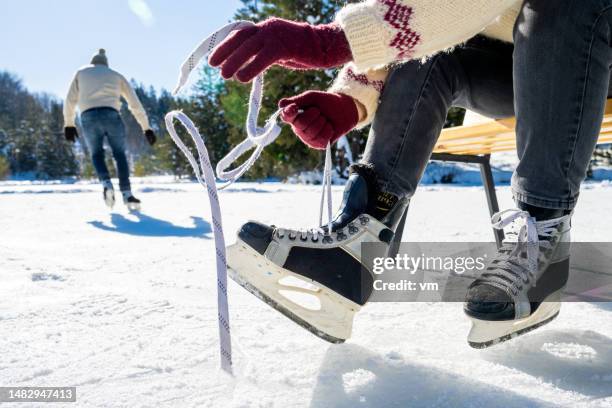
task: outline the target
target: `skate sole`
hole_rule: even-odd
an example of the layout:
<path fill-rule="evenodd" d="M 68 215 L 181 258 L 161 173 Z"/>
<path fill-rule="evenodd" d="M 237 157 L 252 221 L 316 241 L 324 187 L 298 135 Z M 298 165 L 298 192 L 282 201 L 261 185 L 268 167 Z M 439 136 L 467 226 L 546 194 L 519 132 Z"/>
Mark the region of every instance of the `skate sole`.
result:
<path fill-rule="evenodd" d="M 341 344 L 350 336 L 354 314 L 361 308 L 327 288 L 312 280 L 302 277 L 271 263 L 248 245 L 239 240 L 228 248 L 228 271 L 231 278 L 246 290 L 303 328 L 320 338 L 332 344 Z M 320 299 L 322 308 L 319 312 L 306 309 L 280 294 L 279 290 L 300 292 L 315 296 Z M 319 288 L 317 292 L 280 284 L 279 280 L 285 277 L 292 277 L 313 285 Z M 333 334 L 321 329 L 312 323 L 317 320 L 329 327 Z M 249 265 L 244 264 L 253 259 L 257 260 Z"/>
<path fill-rule="evenodd" d="M 539 322 L 531 326 L 526 327 L 516 332 L 508 334 L 499 338 L 484 342 L 478 342 L 468 341 L 468 343 L 472 348 L 479 349 L 484 349 L 508 341 L 537 329 L 549 323 L 556 318 L 559 314 L 558 312 L 547 319 Z"/>
<path fill-rule="evenodd" d="M 487 348 L 523 335 L 539 328 L 549 323 L 557 317 L 560 311 L 559 293 L 553 293 L 541 303 L 537 310 L 533 315 L 517 321 L 488 321 L 471 317 L 472 324 L 472 328 L 468 336 L 468 343 L 472 348 L 481 349 Z"/>

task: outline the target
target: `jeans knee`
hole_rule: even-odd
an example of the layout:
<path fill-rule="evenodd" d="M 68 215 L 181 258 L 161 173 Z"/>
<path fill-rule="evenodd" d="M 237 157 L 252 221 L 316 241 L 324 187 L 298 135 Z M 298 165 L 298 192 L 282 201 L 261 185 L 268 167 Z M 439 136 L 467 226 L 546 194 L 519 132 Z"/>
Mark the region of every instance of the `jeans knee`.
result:
<path fill-rule="evenodd" d="M 382 97 L 384 101 L 385 96 L 393 96 L 396 92 L 401 92 L 405 93 L 408 89 L 420 88 L 427 83 L 432 82 L 444 81 L 448 87 L 454 90 L 456 87 L 458 68 L 456 58 L 453 53 L 441 52 L 428 58 L 425 62 L 418 60 L 407 62 L 397 66 L 390 72 Z"/>

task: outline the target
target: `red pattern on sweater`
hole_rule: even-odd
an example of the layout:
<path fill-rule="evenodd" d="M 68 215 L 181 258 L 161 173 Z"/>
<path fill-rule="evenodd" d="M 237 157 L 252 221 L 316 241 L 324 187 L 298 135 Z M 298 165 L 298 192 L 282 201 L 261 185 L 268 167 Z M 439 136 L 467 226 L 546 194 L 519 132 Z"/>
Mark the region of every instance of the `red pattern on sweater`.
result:
<path fill-rule="evenodd" d="M 346 72 L 346 76 L 350 79 L 355 81 L 365 86 L 369 86 L 375 88 L 378 92 L 382 93 L 384 86 L 384 81 L 372 81 L 364 74 L 358 74 L 354 72 L 351 68 L 348 68 Z"/>
<path fill-rule="evenodd" d="M 399 31 L 390 44 L 390 46 L 394 47 L 399 50 L 398 57 L 402 59 L 410 58 L 416 45 L 420 42 L 420 35 L 410 28 L 410 20 L 413 14 L 413 9 L 402 4 L 398 4 L 398 0 L 377 0 L 382 4 L 390 8 L 383 18 L 393 27 Z"/>

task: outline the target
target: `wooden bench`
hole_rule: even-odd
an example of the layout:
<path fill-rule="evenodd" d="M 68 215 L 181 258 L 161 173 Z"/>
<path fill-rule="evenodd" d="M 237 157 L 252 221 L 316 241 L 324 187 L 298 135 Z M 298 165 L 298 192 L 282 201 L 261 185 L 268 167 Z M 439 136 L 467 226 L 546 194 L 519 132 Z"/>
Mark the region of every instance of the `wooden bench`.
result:
<path fill-rule="evenodd" d="M 516 151 L 515 118 L 499 120 L 484 119 L 480 118 L 470 121 L 479 123 L 444 129 L 434 149 L 431 160 L 450 162 L 459 162 L 480 164 L 481 176 L 487 200 L 490 216 L 499 211 L 499 207 L 490 162 L 491 153 Z M 606 107 L 598 144 L 612 143 L 612 99 L 608 99 Z M 396 232 L 396 245 L 400 244 L 407 212 L 407 210 Z M 504 236 L 502 231 L 494 230 L 496 241 L 499 247 Z M 393 247 L 392 253 L 397 252 L 397 248 Z"/>

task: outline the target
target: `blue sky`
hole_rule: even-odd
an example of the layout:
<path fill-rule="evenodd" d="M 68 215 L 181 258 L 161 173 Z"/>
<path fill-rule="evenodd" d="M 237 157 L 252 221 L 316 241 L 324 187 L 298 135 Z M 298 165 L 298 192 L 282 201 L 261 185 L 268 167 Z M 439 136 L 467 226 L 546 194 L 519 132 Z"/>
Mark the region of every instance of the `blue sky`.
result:
<path fill-rule="evenodd" d="M 17 74 L 31 91 L 48 92 L 63 98 L 74 73 L 79 67 L 88 64 L 93 54 L 100 48 L 106 48 L 111 68 L 118 70 L 127 77 L 157 88 L 173 89 L 177 79 L 179 67 L 192 49 L 210 32 L 231 20 L 235 10 L 241 5 L 239 0 L 29 0 L 6 1 L 2 2 L 0 18 L 0 70 L 7 70 Z"/>

